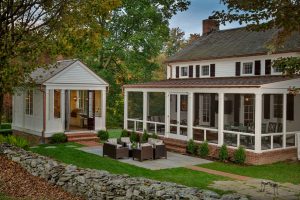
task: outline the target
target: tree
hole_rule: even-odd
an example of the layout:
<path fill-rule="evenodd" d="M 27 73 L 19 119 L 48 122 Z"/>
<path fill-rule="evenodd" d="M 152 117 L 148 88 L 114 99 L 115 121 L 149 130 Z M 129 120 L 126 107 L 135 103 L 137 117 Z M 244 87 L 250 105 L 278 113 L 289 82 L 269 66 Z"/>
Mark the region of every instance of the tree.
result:
<path fill-rule="evenodd" d="M 165 52 L 167 56 L 171 56 L 178 52 L 180 50 L 185 47 L 186 42 L 184 38 L 185 32 L 183 31 L 178 27 L 176 28 L 172 28 L 170 31 L 169 39 L 166 43 L 166 48 Z"/>
<path fill-rule="evenodd" d="M 222 3 L 227 6 L 227 10 L 218 11 L 214 11 L 214 17 L 220 21 L 224 26 L 226 22 L 238 22 L 241 24 L 247 24 L 247 29 L 254 31 L 263 31 L 275 28 L 279 30 L 277 35 L 274 36 L 272 40 L 268 45 L 270 53 L 274 52 L 277 48 L 281 46 L 291 35 L 295 33 L 300 34 L 300 0 L 278 0 L 274 1 L 266 0 L 221 0 Z M 279 66 L 282 70 L 283 74 L 291 75 L 300 71 L 300 59 L 296 57 L 291 57 L 289 58 L 275 60 L 273 63 L 274 66 Z"/>
<path fill-rule="evenodd" d="M 111 0 L 101 0 L 95 1 L 89 0 L 85 1 L 67 0 L 4 0 L 0 2 L 0 97 L 0 124 L 1 122 L 3 103 L 3 97 L 5 93 L 13 93 L 13 89 L 29 82 L 34 82 L 30 78 L 30 73 L 39 66 L 47 65 L 54 59 L 56 55 L 70 55 L 75 54 L 76 50 L 81 49 L 85 46 L 92 47 L 97 44 L 96 40 L 91 40 L 91 36 L 100 34 L 101 26 L 97 23 L 97 18 L 89 18 L 95 15 L 107 16 L 112 8 L 118 5 L 117 1 Z M 77 41 L 77 47 L 70 44 L 76 44 L 72 41 Z"/>

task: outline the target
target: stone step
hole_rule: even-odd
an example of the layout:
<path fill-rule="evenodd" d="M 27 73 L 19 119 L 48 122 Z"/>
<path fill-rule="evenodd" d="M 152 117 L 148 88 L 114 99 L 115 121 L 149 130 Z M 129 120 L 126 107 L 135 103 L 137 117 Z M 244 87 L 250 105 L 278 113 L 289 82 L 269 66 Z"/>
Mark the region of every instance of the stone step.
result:
<path fill-rule="evenodd" d="M 97 137 L 81 137 L 75 138 L 77 137 L 71 137 L 73 138 L 68 138 L 68 141 L 71 142 L 87 141 L 92 141 L 99 142 L 99 138 Z"/>
<path fill-rule="evenodd" d="M 187 145 L 186 144 L 186 143 L 177 142 L 177 141 L 164 140 L 164 143 L 169 146 L 172 146 L 180 148 L 184 148 L 185 149 Z"/>
<path fill-rule="evenodd" d="M 186 148 L 177 147 L 173 146 L 166 145 L 167 150 L 173 152 L 185 154 L 186 152 Z"/>

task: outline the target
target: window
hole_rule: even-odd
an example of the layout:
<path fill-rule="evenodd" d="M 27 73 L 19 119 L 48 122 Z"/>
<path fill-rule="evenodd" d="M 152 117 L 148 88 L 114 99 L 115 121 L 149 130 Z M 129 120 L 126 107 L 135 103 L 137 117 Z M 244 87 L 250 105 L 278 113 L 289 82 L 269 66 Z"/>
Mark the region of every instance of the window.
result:
<path fill-rule="evenodd" d="M 25 111 L 26 115 L 33 115 L 33 90 L 29 89 L 31 90 L 27 90 L 25 99 L 26 101 L 26 109 Z"/>
<path fill-rule="evenodd" d="M 81 113 L 87 114 L 88 100 L 87 91 L 81 90 L 79 91 L 78 106 L 78 107 L 81 111 Z"/>
<path fill-rule="evenodd" d="M 54 90 L 54 118 L 60 118 L 61 116 L 61 92 L 60 90 Z"/>
<path fill-rule="evenodd" d="M 203 122 L 210 122 L 210 98 L 209 94 L 204 94 L 203 97 L 203 101 L 202 114 Z"/>
<path fill-rule="evenodd" d="M 204 65 L 206 66 L 202 66 L 201 71 L 201 75 L 204 76 L 209 76 L 209 65 Z"/>
<path fill-rule="evenodd" d="M 283 112 L 283 96 L 278 94 L 277 94 L 272 97 L 274 97 L 273 101 L 274 117 L 275 118 L 282 118 Z"/>
<path fill-rule="evenodd" d="M 248 126 L 252 125 L 253 123 L 254 125 L 254 100 L 255 100 L 253 95 L 245 95 L 244 98 L 244 124 Z"/>
<path fill-rule="evenodd" d="M 246 62 L 248 63 L 243 63 L 243 74 L 253 74 L 253 63 L 251 62 Z"/>
<path fill-rule="evenodd" d="M 188 76 L 188 67 L 181 67 L 181 76 L 184 77 Z"/>
<path fill-rule="evenodd" d="M 281 73 L 283 71 L 278 67 L 274 66 L 273 68 L 273 72 L 276 73 Z"/>

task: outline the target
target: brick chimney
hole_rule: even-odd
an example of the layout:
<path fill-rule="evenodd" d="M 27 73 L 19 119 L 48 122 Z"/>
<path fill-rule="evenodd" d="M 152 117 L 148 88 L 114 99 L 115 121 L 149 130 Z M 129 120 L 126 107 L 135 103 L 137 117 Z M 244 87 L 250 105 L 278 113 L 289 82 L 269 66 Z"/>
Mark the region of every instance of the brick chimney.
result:
<path fill-rule="evenodd" d="M 219 30 L 219 23 L 218 21 L 214 19 L 211 16 L 207 19 L 203 20 L 203 33 L 201 34 L 206 35 L 207 35 L 212 32 L 215 31 Z"/>

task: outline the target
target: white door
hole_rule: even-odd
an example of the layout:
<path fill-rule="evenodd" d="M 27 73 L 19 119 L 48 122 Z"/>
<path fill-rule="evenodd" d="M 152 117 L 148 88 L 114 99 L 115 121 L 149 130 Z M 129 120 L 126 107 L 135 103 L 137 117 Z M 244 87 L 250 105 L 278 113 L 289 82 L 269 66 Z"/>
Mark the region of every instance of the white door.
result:
<path fill-rule="evenodd" d="M 187 137 L 187 129 L 188 109 L 188 94 L 182 94 L 176 93 L 178 94 L 171 94 L 170 97 L 170 107 L 169 111 L 170 121 L 170 137 L 172 137 L 178 139 L 186 139 Z"/>

